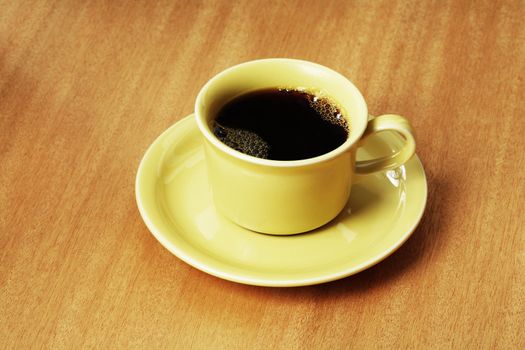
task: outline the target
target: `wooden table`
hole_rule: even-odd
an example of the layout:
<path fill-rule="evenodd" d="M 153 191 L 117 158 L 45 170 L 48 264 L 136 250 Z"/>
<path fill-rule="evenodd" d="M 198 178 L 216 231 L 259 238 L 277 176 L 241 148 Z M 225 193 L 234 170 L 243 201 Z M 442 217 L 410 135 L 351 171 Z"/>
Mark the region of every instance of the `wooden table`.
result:
<path fill-rule="evenodd" d="M 30 2 L 0 0 L 0 348 L 61 348 L 329 349 L 348 348 L 525 349 L 525 25 L 525 1 L 336 1 L 332 2 L 276 1 L 48 1 Z M 139 214 L 134 200 L 134 182 L 137 166 L 146 148 L 162 131 L 192 111 L 195 95 L 209 77 L 236 63 L 263 57 L 294 57 L 318 62 L 342 72 L 360 87 L 373 114 L 393 112 L 409 116 L 418 134 L 418 153 L 426 168 L 429 190 L 428 205 L 421 223 L 409 241 L 384 262 L 352 277 L 318 286 L 284 289 L 247 286 L 221 280 L 190 267 L 164 249 L 148 231 Z"/>

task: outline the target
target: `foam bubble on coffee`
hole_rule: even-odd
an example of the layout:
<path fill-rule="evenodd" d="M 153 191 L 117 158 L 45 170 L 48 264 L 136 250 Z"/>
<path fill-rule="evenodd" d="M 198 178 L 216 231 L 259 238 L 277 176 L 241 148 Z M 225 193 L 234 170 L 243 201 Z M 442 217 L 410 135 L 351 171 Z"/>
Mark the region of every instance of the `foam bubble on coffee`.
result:
<path fill-rule="evenodd" d="M 228 146 L 236 150 L 249 155 L 260 158 L 267 159 L 269 155 L 269 144 L 263 140 L 260 136 L 253 132 L 246 130 L 227 127 L 215 123 L 214 128 L 214 134 L 224 143 Z"/>
<path fill-rule="evenodd" d="M 341 126 L 341 127 L 348 128 L 348 124 L 346 120 L 341 113 L 336 105 L 330 102 L 328 99 L 319 97 L 314 95 L 309 95 L 309 103 L 312 108 L 316 110 L 323 119 L 333 124 Z"/>

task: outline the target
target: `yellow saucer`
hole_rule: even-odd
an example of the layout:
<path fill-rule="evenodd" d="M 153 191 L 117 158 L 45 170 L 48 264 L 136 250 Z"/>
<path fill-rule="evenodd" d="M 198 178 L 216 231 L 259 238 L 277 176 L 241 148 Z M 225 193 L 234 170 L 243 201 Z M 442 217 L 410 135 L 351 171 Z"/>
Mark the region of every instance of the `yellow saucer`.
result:
<path fill-rule="evenodd" d="M 427 194 L 427 185 L 423 167 L 416 155 L 404 166 L 397 170 L 360 177 L 352 189 L 350 201 L 338 217 L 328 224 L 308 233 L 290 236 L 273 236 L 253 232 L 240 227 L 218 214 L 214 208 L 207 179 L 201 138 L 192 115 L 176 123 L 157 138 L 147 151 L 139 166 L 136 182 L 136 198 L 140 212 L 148 228 L 162 245 L 182 260 L 203 271 L 221 278 L 245 284 L 268 286 L 296 286 L 316 284 L 339 279 L 359 272 L 377 263 L 392 253 L 406 241 L 417 225 L 424 211 Z M 366 144 L 358 154 L 358 158 L 367 158 L 391 152 L 402 143 L 396 135 L 385 132 Z"/>

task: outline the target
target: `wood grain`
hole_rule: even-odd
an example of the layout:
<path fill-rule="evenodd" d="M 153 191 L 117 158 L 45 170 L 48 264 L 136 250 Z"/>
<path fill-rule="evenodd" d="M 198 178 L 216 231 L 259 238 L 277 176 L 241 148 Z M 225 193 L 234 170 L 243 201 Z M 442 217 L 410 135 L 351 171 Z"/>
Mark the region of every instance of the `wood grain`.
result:
<path fill-rule="evenodd" d="M 0 1 L 0 349 L 44 348 L 317 349 L 356 348 L 525 349 L 525 79 L 525 2 L 521 1 L 136 1 Z M 278 289 L 243 286 L 206 275 L 174 257 L 151 236 L 140 218 L 134 199 L 134 179 L 139 160 L 154 137 L 191 111 L 196 93 L 206 80 L 229 65 L 262 57 L 294 57 L 318 62 L 344 73 L 360 87 L 373 114 L 392 112 L 408 116 L 418 133 L 418 152 L 428 174 L 429 198 L 425 216 L 412 238 L 389 259 L 355 276 L 323 285 L 302 288 Z"/>

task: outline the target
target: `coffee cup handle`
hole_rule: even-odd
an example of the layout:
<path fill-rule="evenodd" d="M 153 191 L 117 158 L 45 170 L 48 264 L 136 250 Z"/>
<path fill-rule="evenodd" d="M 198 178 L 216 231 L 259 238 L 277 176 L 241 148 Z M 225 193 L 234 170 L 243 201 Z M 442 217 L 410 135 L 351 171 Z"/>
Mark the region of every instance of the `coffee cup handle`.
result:
<path fill-rule="evenodd" d="M 390 155 L 368 160 L 357 161 L 355 169 L 356 174 L 367 174 L 379 171 L 395 169 L 408 161 L 415 154 L 415 141 L 412 128 L 408 120 L 401 116 L 392 114 L 387 114 L 373 118 L 369 120 L 365 131 L 359 142 L 359 147 L 368 138 L 382 131 L 394 131 L 400 134 L 404 140 L 404 144 L 400 150 Z"/>

